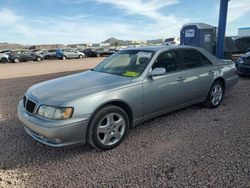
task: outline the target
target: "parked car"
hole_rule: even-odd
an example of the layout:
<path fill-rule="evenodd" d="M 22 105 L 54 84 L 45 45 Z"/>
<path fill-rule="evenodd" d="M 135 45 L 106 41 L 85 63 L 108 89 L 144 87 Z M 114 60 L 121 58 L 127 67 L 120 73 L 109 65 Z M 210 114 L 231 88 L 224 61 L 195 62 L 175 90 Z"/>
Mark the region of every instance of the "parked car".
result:
<path fill-rule="evenodd" d="M 3 53 L 8 55 L 14 50 L 8 49 L 4 49 L 6 50 L 1 50 L 0 53 L 2 53 L 3 55 Z"/>
<path fill-rule="evenodd" d="M 80 50 L 80 52 L 84 53 L 86 57 L 97 57 L 97 52 L 91 49 L 92 48 L 86 48 L 88 49 Z"/>
<path fill-rule="evenodd" d="M 49 50 L 43 49 L 38 49 L 34 50 L 31 52 L 37 55 L 41 55 L 40 54 L 44 56 L 48 51 Z"/>
<path fill-rule="evenodd" d="M 173 38 L 168 38 L 164 40 L 164 45 L 170 46 L 173 45 L 179 45 L 180 43 L 180 37 L 171 37 Z"/>
<path fill-rule="evenodd" d="M 45 57 L 41 54 L 38 55 L 34 53 L 31 52 L 33 51 L 23 50 L 19 50 L 17 51 L 13 51 L 9 56 L 9 60 L 14 63 L 24 62 L 27 61 L 31 60 L 33 61 L 37 61 L 39 62 L 43 60 L 44 58 Z"/>
<path fill-rule="evenodd" d="M 204 103 L 205 107 L 216 108 L 221 104 L 224 95 L 227 90 L 236 84 L 238 80 L 238 76 L 235 71 L 235 66 L 233 62 L 229 60 L 220 60 L 208 52 L 201 48 L 180 46 L 163 46 L 159 47 L 136 48 L 121 50 L 103 61 L 93 69 L 88 71 L 40 83 L 35 85 L 28 89 L 23 98 L 18 105 L 18 113 L 19 119 L 23 122 L 26 132 L 31 136 L 38 141 L 48 145 L 58 147 L 87 142 L 96 148 L 104 150 L 112 149 L 120 144 L 124 139 L 128 132 L 129 128 L 133 127 L 147 120 L 172 111 L 198 103 Z"/>
<path fill-rule="evenodd" d="M 0 61 L 1 63 L 5 63 L 8 62 L 9 55 L 8 55 L 4 53 L 0 53 Z"/>
<path fill-rule="evenodd" d="M 48 50 L 48 51 L 44 53 L 44 58 L 47 59 L 58 59 L 57 54 L 56 56 L 56 51 L 58 50 L 55 49 L 50 49 L 52 50 Z"/>
<path fill-rule="evenodd" d="M 85 54 L 75 49 L 58 49 L 57 52 L 57 57 L 60 59 L 64 59 L 62 60 L 69 59 L 77 58 L 81 59 L 85 57 Z"/>
<path fill-rule="evenodd" d="M 97 57 L 105 56 L 109 56 L 113 54 L 114 52 L 115 54 L 115 50 L 107 48 L 99 48 L 95 49 L 96 54 L 97 52 Z"/>
<path fill-rule="evenodd" d="M 241 76 L 250 76 L 250 52 L 247 52 L 247 53 L 240 57 L 238 59 L 236 62 L 237 73 Z"/>

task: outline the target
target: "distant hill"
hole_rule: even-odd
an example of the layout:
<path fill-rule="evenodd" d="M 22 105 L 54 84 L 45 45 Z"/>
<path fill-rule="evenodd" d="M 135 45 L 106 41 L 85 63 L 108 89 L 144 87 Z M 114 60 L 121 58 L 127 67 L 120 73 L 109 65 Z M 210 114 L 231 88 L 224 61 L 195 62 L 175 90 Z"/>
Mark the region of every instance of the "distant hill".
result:
<path fill-rule="evenodd" d="M 103 43 L 110 43 L 111 46 L 118 46 L 127 45 L 128 43 L 128 41 L 126 41 L 114 38 L 115 37 L 112 37 L 102 42 Z"/>
<path fill-rule="evenodd" d="M 0 50 L 7 49 L 13 49 L 11 50 L 18 49 L 23 49 L 27 47 L 24 45 L 13 43 L 0 43 Z"/>

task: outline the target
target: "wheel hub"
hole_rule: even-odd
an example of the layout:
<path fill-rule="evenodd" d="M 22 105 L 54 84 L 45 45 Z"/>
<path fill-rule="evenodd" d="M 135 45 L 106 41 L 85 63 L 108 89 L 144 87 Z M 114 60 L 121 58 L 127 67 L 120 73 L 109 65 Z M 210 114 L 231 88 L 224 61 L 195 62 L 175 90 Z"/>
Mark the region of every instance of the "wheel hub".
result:
<path fill-rule="evenodd" d="M 214 86 L 211 93 L 211 101 L 214 106 L 218 105 L 221 101 L 222 99 L 223 94 L 223 90 L 221 86 L 221 85 L 218 84 Z"/>
<path fill-rule="evenodd" d="M 118 142 L 123 136 L 125 132 L 125 121 L 123 117 L 120 114 L 116 113 L 111 113 L 107 115 L 100 121 L 100 122 L 97 128 L 97 137 L 100 142 L 105 145 L 112 145 Z"/>

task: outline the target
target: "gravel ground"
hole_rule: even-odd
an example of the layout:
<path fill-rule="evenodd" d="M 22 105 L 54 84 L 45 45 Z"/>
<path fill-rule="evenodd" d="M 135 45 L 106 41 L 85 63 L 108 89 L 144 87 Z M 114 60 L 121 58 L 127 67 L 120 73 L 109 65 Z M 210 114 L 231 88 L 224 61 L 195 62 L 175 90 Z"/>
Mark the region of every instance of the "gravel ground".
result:
<path fill-rule="evenodd" d="M 56 60 L 45 60 L 41 62 L 32 61 L 17 63 L 8 63 L 4 64 L 0 63 L 0 79 L 13 78 L 42 75 L 67 71 L 74 71 L 87 69 L 95 67 L 101 61 L 107 57 L 101 57 L 99 58 L 90 58 L 78 59 Z"/>
<path fill-rule="evenodd" d="M 221 106 L 216 109 L 207 109 L 197 105 L 151 120 L 131 130 L 127 138 L 118 148 L 105 152 L 98 152 L 89 146 L 77 146 L 65 148 L 52 148 L 41 144 L 35 141 L 24 132 L 22 126 L 17 117 L 17 104 L 28 87 L 38 82 L 71 73 L 69 72 L 46 75 L 21 78 L 4 79 L 0 80 L 1 93 L 0 98 L 0 187 L 243 187 L 250 187 L 250 78 L 242 78 L 232 91 L 228 92 Z"/>

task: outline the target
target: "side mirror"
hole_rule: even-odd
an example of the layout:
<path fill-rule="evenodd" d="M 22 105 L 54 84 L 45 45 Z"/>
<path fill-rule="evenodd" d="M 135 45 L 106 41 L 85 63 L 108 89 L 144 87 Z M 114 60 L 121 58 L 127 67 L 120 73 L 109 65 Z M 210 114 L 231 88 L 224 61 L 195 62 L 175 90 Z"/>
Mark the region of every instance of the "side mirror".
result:
<path fill-rule="evenodd" d="M 161 67 L 157 68 L 154 68 L 149 74 L 149 76 L 153 77 L 156 76 L 160 76 L 166 74 L 166 69 Z"/>

